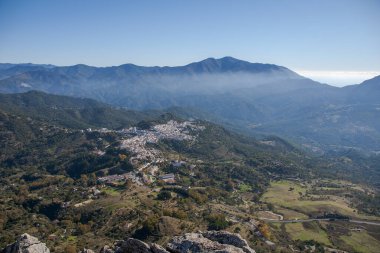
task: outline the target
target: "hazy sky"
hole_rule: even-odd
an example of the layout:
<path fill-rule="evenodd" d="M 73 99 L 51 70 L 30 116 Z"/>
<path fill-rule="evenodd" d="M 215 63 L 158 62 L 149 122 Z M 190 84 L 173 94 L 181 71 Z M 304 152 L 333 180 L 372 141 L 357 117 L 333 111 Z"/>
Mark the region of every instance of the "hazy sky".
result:
<path fill-rule="evenodd" d="M 80 63 L 98 66 L 119 65 L 125 63 L 134 63 L 140 65 L 181 65 L 211 57 L 231 56 L 253 62 L 273 63 L 284 66 L 319 80 L 338 85 L 342 85 L 366 79 L 380 73 L 380 0 L 264 0 L 260 1 L 248 0 L 132 0 L 128 1 L 104 0 L 0 0 L 0 62 L 18 63 L 22 62 L 45 63 L 60 65 L 70 65 Z"/>

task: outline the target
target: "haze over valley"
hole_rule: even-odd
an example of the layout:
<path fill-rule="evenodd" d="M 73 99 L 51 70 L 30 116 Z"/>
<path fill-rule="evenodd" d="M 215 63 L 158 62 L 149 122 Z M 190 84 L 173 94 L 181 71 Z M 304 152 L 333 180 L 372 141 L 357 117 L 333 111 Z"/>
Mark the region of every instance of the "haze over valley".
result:
<path fill-rule="evenodd" d="M 0 92 L 15 93 L 36 90 L 56 94 L 92 98 L 114 106 L 137 110 L 157 109 L 164 110 L 180 110 L 189 117 L 204 119 L 211 119 L 228 127 L 253 135 L 272 134 L 281 136 L 315 152 L 338 151 L 351 149 L 368 153 L 380 151 L 380 137 L 379 112 L 380 78 L 376 77 L 359 84 L 339 88 L 320 83 L 301 76 L 282 66 L 247 62 L 230 57 L 226 57 L 219 59 L 209 58 L 202 61 L 178 67 L 145 67 L 129 64 L 113 67 L 98 68 L 84 65 L 77 65 L 65 67 L 55 67 L 47 65 L 4 65 L 1 69 Z"/>

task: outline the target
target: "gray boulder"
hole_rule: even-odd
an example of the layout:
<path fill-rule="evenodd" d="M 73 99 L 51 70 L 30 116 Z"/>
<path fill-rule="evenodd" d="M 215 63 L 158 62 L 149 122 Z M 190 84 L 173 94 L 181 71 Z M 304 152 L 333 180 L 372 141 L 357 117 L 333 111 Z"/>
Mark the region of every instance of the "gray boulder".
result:
<path fill-rule="evenodd" d="M 50 253 L 50 251 L 47 247 L 45 243 L 40 242 L 37 238 L 30 235 L 26 233 L 24 233 L 19 237 L 15 243 L 11 244 L 4 248 L 1 252 L 4 253 Z"/>
<path fill-rule="evenodd" d="M 228 231 L 208 231 L 200 233 L 204 236 L 204 237 L 212 241 L 215 241 L 222 244 L 226 244 L 234 246 L 240 248 L 242 248 L 244 252 L 249 253 L 254 253 L 255 251 L 249 247 L 249 246 L 246 240 L 241 237 L 240 234 L 227 232 Z"/>
<path fill-rule="evenodd" d="M 125 240 L 117 241 L 115 243 L 112 247 L 104 246 L 100 251 L 100 253 L 209 253 L 213 252 L 220 253 L 255 253 L 255 252 L 240 235 L 231 233 L 224 231 L 205 231 L 207 232 L 192 233 L 188 233 L 182 236 L 174 236 L 167 245 L 166 249 L 159 245 L 154 243 L 148 244 L 135 238 L 129 238 Z M 0 251 L 0 253 L 50 253 L 50 250 L 46 247 L 45 243 L 41 243 L 38 239 L 28 234 L 23 234 L 18 238 L 16 242 L 7 246 L 7 247 Z M 87 249 L 83 249 L 78 253 L 94 253 L 94 251 Z"/>
<path fill-rule="evenodd" d="M 171 241 L 167 244 L 167 248 L 169 252 L 176 253 L 207 253 L 211 252 L 226 253 L 255 253 L 255 251 L 249 247 L 245 240 L 243 240 L 240 236 L 238 237 L 234 234 L 226 232 L 221 233 L 214 231 L 209 233 L 205 233 L 205 236 L 201 233 L 188 233 L 183 236 L 179 236 L 173 237 Z"/>
<path fill-rule="evenodd" d="M 128 240 L 116 242 L 115 247 L 117 249 L 113 252 L 118 253 L 170 253 L 164 249 L 164 248 L 157 244 L 148 244 L 144 242 L 137 239 L 131 238 L 126 239 Z M 101 252 L 102 253 L 113 253 L 111 249 L 109 248 L 104 250 L 103 251 L 104 247 Z"/>
<path fill-rule="evenodd" d="M 155 253 L 170 253 L 166 250 L 161 246 L 157 244 L 153 243 L 150 246 L 152 252 Z"/>
<path fill-rule="evenodd" d="M 128 239 L 122 242 L 120 246 L 121 250 L 122 253 L 151 253 L 150 246 L 146 243 L 137 239 L 132 238 L 128 238 Z"/>

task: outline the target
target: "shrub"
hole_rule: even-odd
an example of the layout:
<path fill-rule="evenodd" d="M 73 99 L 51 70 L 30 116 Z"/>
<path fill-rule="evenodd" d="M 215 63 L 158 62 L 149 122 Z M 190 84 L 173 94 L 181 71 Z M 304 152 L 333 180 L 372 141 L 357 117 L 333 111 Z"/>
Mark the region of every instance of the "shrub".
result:
<path fill-rule="evenodd" d="M 208 199 L 207 195 L 203 193 L 202 193 L 199 191 L 194 189 L 190 189 L 188 193 L 191 198 L 192 198 L 199 204 L 205 203 Z"/>
<path fill-rule="evenodd" d="M 161 192 L 157 195 L 157 199 L 160 200 L 166 200 L 171 199 L 172 196 L 170 192 L 168 191 L 159 191 Z"/>
<path fill-rule="evenodd" d="M 208 228 L 211 230 L 220 230 L 224 229 L 230 225 L 228 221 L 226 219 L 225 215 L 221 214 L 210 214 L 207 218 L 208 224 L 209 222 Z"/>

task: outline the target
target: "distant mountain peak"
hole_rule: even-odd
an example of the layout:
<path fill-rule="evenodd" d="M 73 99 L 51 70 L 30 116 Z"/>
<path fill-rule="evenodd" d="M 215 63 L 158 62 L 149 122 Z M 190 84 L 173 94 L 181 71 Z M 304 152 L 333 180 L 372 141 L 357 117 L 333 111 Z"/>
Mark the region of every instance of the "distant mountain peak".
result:
<path fill-rule="evenodd" d="M 287 72 L 296 74 L 288 69 L 284 67 L 272 64 L 254 63 L 242 60 L 230 56 L 226 56 L 221 58 L 209 58 L 202 60 L 198 62 L 191 63 L 183 67 L 195 73 L 208 73 L 239 72 L 262 73 L 266 72 L 279 71 Z"/>
<path fill-rule="evenodd" d="M 247 63 L 249 64 L 250 62 L 243 60 L 238 59 L 230 56 L 226 56 L 218 59 L 215 59 L 221 62 L 237 63 L 243 63 L 241 62 Z"/>
<path fill-rule="evenodd" d="M 191 63 L 187 65 L 198 64 L 214 64 L 218 65 L 227 64 L 243 64 L 241 63 L 248 64 L 253 64 L 253 63 L 235 58 L 234 58 L 230 56 L 224 56 L 226 57 L 218 58 L 211 57 L 200 61 Z"/>

